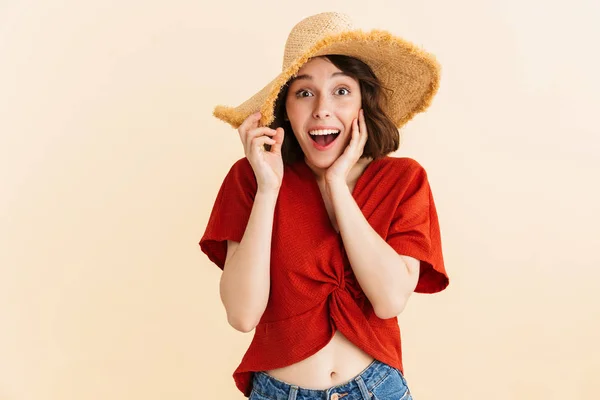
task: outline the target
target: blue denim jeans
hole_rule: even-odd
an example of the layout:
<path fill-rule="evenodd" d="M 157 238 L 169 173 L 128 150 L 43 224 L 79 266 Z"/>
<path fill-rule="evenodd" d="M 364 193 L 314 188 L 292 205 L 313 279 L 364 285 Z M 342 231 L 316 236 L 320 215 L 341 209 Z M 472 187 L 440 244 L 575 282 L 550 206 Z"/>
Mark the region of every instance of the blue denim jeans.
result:
<path fill-rule="evenodd" d="M 324 390 L 309 389 L 284 382 L 261 371 L 254 373 L 252 391 L 248 400 L 374 400 L 413 400 L 405 379 L 400 371 L 378 360 L 374 360 L 370 365 L 359 374 L 347 382 Z"/>

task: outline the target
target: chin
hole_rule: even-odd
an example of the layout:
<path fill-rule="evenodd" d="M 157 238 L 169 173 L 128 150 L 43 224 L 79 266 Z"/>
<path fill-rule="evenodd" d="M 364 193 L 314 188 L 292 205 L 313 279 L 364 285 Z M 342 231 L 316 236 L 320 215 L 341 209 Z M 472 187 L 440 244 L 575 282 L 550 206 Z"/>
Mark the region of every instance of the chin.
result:
<path fill-rule="evenodd" d="M 319 154 L 316 155 L 308 153 L 310 154 L 306 157 L 309 162 L 314 166 L 321 169 L 327 169 L 336 161 L 339 156 L 338 154 L 327 154 L 329 155 Z"/>

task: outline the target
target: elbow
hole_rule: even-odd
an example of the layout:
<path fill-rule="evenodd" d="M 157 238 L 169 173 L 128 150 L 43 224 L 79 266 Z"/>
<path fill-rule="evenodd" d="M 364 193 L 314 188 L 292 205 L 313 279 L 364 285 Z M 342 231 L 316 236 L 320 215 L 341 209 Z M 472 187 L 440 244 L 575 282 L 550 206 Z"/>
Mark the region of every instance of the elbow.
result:
<path fill-rule="evenodd" d="M 401 314 L 404 309 L 406 305 L 406 301 L 391 301 L 386 303 L 382 308 L 381 304 L 374 308 L 374 311 L 378 318 L 383 319 L 388 319 L 393 318 Z"/>
<path fill-rule="evenodd" d="M 243 333 L 247 333 L 255 329 L 256 325 L 257 324 L 249 323 L 248 321 L 241 318 L 235 318 L 228 315 L 228 322 L 232 327 L 238 331 Z"/>
<path fill-rule="evenodd" d="M 383 310 L 379 309 L 375 309 L 375 313 L 379 319 L 388 319 L 393 318 L 400 314 L 402 312 L 400 311 L 395 311 L 395 309 L 388 308 Z"/>

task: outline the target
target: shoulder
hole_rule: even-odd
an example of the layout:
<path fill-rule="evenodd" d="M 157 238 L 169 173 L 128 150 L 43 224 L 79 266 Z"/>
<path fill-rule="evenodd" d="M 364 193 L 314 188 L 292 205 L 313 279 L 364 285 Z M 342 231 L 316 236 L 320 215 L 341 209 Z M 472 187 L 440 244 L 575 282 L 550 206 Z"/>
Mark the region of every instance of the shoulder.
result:
<path fill-rule="evenodd" d="M 243 157 L 234 162 L 229 171 L 228 175 L 232 175 L 239 178 L 248 177 L 254 177 L 254 173 L 251 165 L 246 157 Z"/>
<path fill-rule="evenodd" d="M 253 169 L 246 157 L 243 157 L 234 162 L 227 174 L 225 178 L 225 182 L 230 185 L 237 185 L 251 189 L 256 188 L 257 184 Z"/>
<path fill-rule="evenodd" d="M 246 157 L 242 157 L 233 163 L 232 167 L 231 167 L 230 171 L 240 172 L 244 172 L 251 171 L 252 169 L 248 159 Z"/>
<path fill-rule="evenodd" d="M 384 173 L 397 177 L 399 181 L 427 180 L 427 174 L 425 168 L 415 159 L 408 157 L 396 157 L 386 156 L 383 161 L 383 167 Z"/>
<path fill-rule="evenodd" d="M 424 170 L 424 167 L 416 160 L 412 158 L 408 157 L 398 157 L 386 156 L 385 159 L 389 165 L 396 169 L 405 170 Z"/>
<path fill-rule="evenodd" d="M 389 182 L 389 193 L 398 199 L 399 203 L 404 210 L 411 209 L 421 209 L 430 203 L 431 192 L 430 185 L 425 168 L 417 161 L 408 157 L 395 158 L 397 157 L 389 157 L 388 163 L 390 168 L 385 180 Z"/>

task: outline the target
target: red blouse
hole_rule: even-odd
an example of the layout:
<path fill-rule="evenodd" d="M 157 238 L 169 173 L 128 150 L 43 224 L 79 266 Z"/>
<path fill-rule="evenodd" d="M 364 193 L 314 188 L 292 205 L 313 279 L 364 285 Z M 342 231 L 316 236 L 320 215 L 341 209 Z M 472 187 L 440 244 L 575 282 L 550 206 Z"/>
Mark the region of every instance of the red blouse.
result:
<path fill-rule="evenodd" d="M 357 282 L 345 251 L 341 235 L 332 226 L 315 176 L 303 159 L 284 168 L 284 176 L 275 207 L 272 240 L 270 295 L 266 309 L 255 329 L 253 340 L 233 375 L 237 387 L 248 398 L 251 390 L 253 371 L 263 371 L 291 365 L 312 355 L 324 347 L 338 329 L 349 340 L 376 359 L 403 371 L 400 332 L 397 318 L 380 319 Z M 418 162 L 412 159 L 387 156 L 371 162 L 357 181 L 352 195 L 371 226 L 399 253 L 421 260 L 420 276 L 415 292 L 434 293 L 443 290 L 450 283 L 444 266 L 437 213 L 425 170 Z M 243 157 L 233 165 L 220 188 L 204 234 L 199 243 L 202 251 L 218 266 L 223 269 L 227 251 L 227 240 L 241 242 L 252 209 L 257 183 L 249 161 Z"/>

